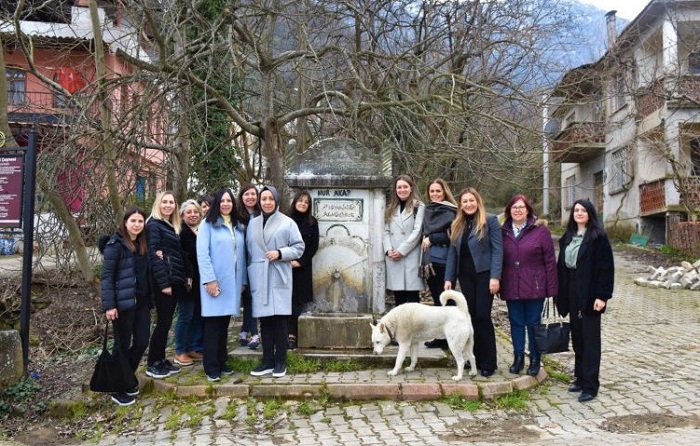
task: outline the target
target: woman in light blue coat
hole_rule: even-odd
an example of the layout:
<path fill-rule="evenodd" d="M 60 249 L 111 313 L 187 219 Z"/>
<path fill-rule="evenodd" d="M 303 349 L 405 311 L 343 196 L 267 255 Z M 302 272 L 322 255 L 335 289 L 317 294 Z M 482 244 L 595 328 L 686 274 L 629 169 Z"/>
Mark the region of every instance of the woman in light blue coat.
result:
<path fill-rule="evenodd" d="M 248 273 L 252 297 L 252 315 L 260 321 L 262 344 L 262 362 L 250 374 L 254 376 L 262 376 L 272 373 L 273 377 L 281 377 L 286 375 L 286 362 L 288 327 L 289 318 L 292 312 L 292 286 L 293 276 L 291 262 L 301 257 L 306 247 L 296 224 L 293 220 L 279 211 L 279 196 L 275 187 L 267 186 L 260 191 L 259 198 L 262 214 L 254 218 L 247 227 L 246 243 L 248 255 Z"/>
<path fill-rule="evenodd" d="M 221 374 L 232 375 L 233 371 L 226 365 L 228 327 L 232 316 L 238 316 L 240 309 L 240 294 L 247 284 L 245 243 L 243 233 L 237 226 L 234 195 L 228 188 L 222 188 L 217 193 L 205 220 L 200 226 L 197 238 L 197 257 L 200 274 L 200 283 L 202 316 L 204 320 L 204 341 L 203 360 L 204 370 L 209 381 L 219 381 Z"/>

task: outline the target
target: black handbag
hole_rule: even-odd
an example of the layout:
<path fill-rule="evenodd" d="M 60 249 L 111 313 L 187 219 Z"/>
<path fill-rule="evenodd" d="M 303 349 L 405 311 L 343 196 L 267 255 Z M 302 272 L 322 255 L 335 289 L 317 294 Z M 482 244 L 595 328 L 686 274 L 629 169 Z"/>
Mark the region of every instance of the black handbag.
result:
<path fill-rule="evenodd" d="M 560 321 L 548 323 L 541 323 L 534 326 L 535 342 L 536 349 L 539 354 L 547 354 L 564 352 L 569 350 L 570 328 L 569 322 L 561 320 Z M 549 299 L 546 299 L 542 314 L 543 319 L 549 319 Z"/>
<path fill-rule="evenodd" d="M 102 351 L 95 365 L 94 371 L 90 381 L 90 390 L 94 392 L 104 392 L 108 393 L 117 392 L 123 392 L 138 386 L 138 381 L 131 369 L 127 356 L 121 350 L 116 336 L 112 353 L 109 350 L 107 344 L 109 333 L 109 320 L 108 320 L 104 331 Z"/>

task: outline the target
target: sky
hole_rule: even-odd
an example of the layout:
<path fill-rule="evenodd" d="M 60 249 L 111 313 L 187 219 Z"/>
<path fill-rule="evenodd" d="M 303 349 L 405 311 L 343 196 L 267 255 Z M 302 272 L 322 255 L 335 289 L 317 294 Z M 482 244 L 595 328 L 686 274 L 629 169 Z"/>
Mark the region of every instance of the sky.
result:
<path fill-rule="evenodd" d="M 630 21 L 634 19 L 651 0 L 579 0 L 579 2 L 593 5 L 605 11 L 617 10 L 617 16 L 626 19 Z"/>

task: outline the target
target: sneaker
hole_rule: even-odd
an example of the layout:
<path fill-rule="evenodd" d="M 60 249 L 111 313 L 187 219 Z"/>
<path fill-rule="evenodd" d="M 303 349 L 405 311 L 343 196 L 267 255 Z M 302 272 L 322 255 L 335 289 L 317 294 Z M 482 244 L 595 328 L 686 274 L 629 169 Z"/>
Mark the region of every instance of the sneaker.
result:
<path fill-rule="evenodd" d="M 164 363 L 160 361 L 148 366 L 146 370 L 146 375 L 153 378 L 158 379 L 162 379 L 167 378 L 170 374 L 169 370 L 165 367 Z"/>
<path fill-rule="evenodd" d="M 179 365 L 184 367 L 193 365 L 194 361 L 193 360 L 188 354 L 184 353 L 182 354 L 176 354 L 174 358 L 174 362 Z"/>
<path fill-rule="evenodd" d="M 180 367 L 175 366 L 167 359 L 163 361 L 163 367 L 168 371 L 169 375 L 179 374 L 181 370 Z"/>
<path fill-rule="evenodd" d="M 248 348 L 252 350 L 256 350 L 259 347 L 260 343 L 259 337 L 258 335 L 254 335 L 248 343 Z"/>
<path fill-rule="evenodd" d="M 221 373 L 227 376 L 231 376 L 235 374 L 235 371 L 229 367 L 225 365 L 222 368 Z"/>
<path fill-rule="evenodd" d="M 125 393 L 129 396 L 137 396 L 140 392 L 139 386 L 137 385 L 131 389 L 128 389 Z"/>
<path fill-rule="evenodd" d="M 296 350 L 297 348 L 297 343 L 296 338 L 292 337 L 289 337 L 287 343 L 287 349 L 290 350 Z"/>
<path fill-rule="evenodd" d="M 253 376 L 262 376 L 267 375 L 273 373 L 274 367 L 266 364 L 260 364 L 249 373 Z"/>
<path fill-rule="evenodd" d="M 129 406 L 135 403 L 136 399 L 135 397 L 128 394 L 124 392 L 119 392 L 117 393 L 112 393 L 111 396 L 112 401 L 121 406 Z"/>
<path fill-rule="evenodd" d="M 249 343 L 248 339 L 245 336 L 244 338 L 242 333 L 240 339 L 239 337 L 239 342 L 240 346 L 247 346 Z"/>
<path fill-rule="evenodd" d="M 286 375 L 286 366 L 283 364 L 279 365 L 276 365 L 274 369 L 273 368 L 272 376 L 276 378 L 283 377 Z"/>
<path fill-rule="evenodd" d="M 214 375 L 206 374 L 207 380 L 210 382 L 217 382 L 221 380 L 220 375 Z"/>

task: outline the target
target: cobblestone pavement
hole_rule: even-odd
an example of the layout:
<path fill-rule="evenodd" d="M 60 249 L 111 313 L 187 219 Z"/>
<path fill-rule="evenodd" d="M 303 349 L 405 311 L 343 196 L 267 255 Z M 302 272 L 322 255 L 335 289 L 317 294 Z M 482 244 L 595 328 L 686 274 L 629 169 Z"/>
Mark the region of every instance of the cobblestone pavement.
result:
<path fill-rule="evenodd" d="M 277 418 L 255 421 L 255 413 L 262 410 L 262 402 L 254 410 L 229 397 L 210 398 L 211 409 L 198 428 L 170 430 L 164 427 L 171 414 L 171 407 L 157 412 L 148 400 L 140 402 L 143 412 L 137 433 L 103 437 L 97 445 L 165 444 L 178 446 L 197 445 L 272 445 L 287 444 L 400 445 L 447 444 L 508 445 L 532 443 L 558 445 L 700 445 L 700 397 L 698 348 L 700 341 L 700 292 L 672 291 L 638 287 L 631 281 L 642 268 L 629 253 L 616 252 L 616 289 L 603 322 L 603 351 L 600 392 L 597 399 L 585 404 L 577 403 L 576 394 L 567 393 L 567 383 L 551 378 L 533 389 L 526 409 L 519 411 L 490 407 L 472 411 L 454 409 L 442 401 L 408 402 L 381 400 L 361 403 L 329 404 L 310 415 L 303 415 L 297 410 L 291 410 Z M 437 381 L 446 379 L 449 372 L 436 369 L 421 369 L 420 379 Z M 552 356 L 569 374 L 573 367 L 572 352 Z M 379 382 L 390 383 L 392 379 L 380 372 L 372 376 Z M 506 359 L 501 355 L 498 368 L 507 369 Z"/>

